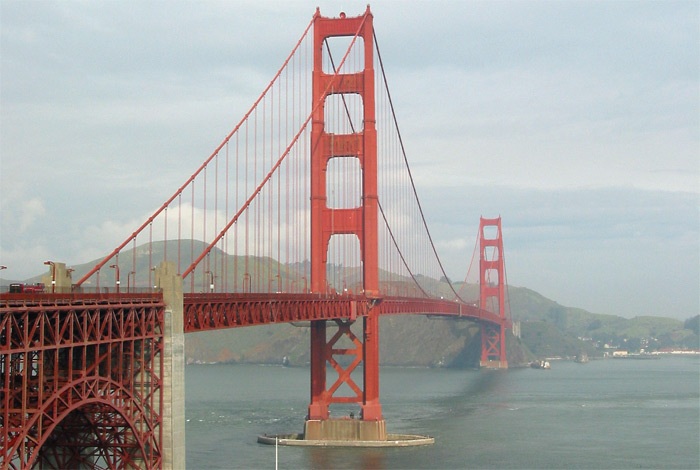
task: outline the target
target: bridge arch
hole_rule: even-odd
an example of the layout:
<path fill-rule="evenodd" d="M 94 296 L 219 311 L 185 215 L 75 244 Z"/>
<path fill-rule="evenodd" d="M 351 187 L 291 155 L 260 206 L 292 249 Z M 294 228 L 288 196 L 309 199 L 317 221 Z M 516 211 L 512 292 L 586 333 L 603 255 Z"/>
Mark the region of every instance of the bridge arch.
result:
<path fill-rule="evenodd" d="M 32 416 L 24 428 L 15 438 L 15 442 L 9 452 L 10 458 L 8 464 L 15 458 L 28 455 L 28 461 L 19 463 L 21 468 L 33 468 L 39 461 L 40 456 L 45 454 L 47 445 L 56 431 L 61 431 L 61 425 L 71 424 L 70 418 L 80 419 L 78 412 L 93 408 L 92 413 L 113 413 L 111 420 L 102 422 L 108 431 L 104 434 L 119 439 L 118 445 L 106 441 L 104 436 L 97 436 L 101 448 L 113 454 L 120 449 L 130 448 L 136 451 L 121 451 L 119 458 L 107 463 L 107 468 L 154 468 L 159 466 L 161 460 L 160 437 L 160 415 L 154 411 L 149 412 L 137 397 L 117 382 L 108 378 L 99 376 L 91 376 L 72 381 L 53 393 Z M 19 448 L 26 443 L 32 431 L 41 433 L 35 441 L 35 449 L 30 453 L 20 453 Z M 76 446 L 71 459 L 88 447 L 96 447 L 93 442 L 80 447 Z M 115 427 L 126 430 L 131 435 L 116 432 Z M 56 468 L 67 468 L 58 462 Z M 158 416 L 156 420 L 150 419 L 149 415 Z M 131 459 L 123 458 L 130 453 Z M 69 460 L 70 464 L 80 461 Z M 97 455 L 105 456 L 104 451 Z M 48 420 L 50 425 L 42 424 Z M 61 410 L 56 413 L 51 410 Z"/>

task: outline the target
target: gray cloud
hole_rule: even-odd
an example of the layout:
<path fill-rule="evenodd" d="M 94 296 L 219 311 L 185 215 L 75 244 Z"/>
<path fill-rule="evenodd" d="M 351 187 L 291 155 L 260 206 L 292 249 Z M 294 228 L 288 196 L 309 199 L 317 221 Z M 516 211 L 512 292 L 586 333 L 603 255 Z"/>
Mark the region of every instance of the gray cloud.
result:
<path fill-rule="evenodd" d="M 535 288 L 562 303 L 610 313 L 685 316 L 698 313 L 698 202 L 700 170 L 700 35 L 698 2 L 396 2 L 372 5 L 377 35 L 413 172 L 435 236 L 450 261 L 470 256 L 479 216 L 503 215 L 511 283 Z M 0 257 L 8 275 L 20 278 L 37 274 L 45 257 L 79 263 L 113 248 L 111 239 L 94 239 L 103 227 L 129 232 L 128 225 L 163 202 L 230 131 L 272 77 L 315 11 L 303 2 L 176 2 L 168 8 L 145 2 L 56 3 L 2 2 L 0 6 Z M 366 1 L 344 2 L 348 15 L 364 12 Z M 338 15 L 337 2 L 322 1 L 322 14 Z M 449 275 L 460 278 L 466 266 L 449 261 Z"/>
<path fill-rule="evenodd" d="M 448 197 L 434 191 L 424 191 L 422 197 L 429 224 L 436 233 L 438 243 L 449 248 L 443 256 L 449 274 L 458 280 L 462 278 L 472 256 L 479 217 L 502 216 L 508 281 L 513 285 L 530 287 L 566 305 L 577 306 L 597 312 L 626 315 L 669 315 L 685 319 L 699 310 L 700 260 L 700 199 L 697 194 L 620 189 L 560 191 L 542 191 L 489 186 L 470 187 L 452 190 Z"/>

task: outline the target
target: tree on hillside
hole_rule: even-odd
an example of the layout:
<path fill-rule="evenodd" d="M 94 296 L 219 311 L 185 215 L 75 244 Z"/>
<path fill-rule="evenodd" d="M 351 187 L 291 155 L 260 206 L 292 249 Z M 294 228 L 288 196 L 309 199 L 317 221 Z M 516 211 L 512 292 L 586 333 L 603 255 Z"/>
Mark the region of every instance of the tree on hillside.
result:
<path fill-rule="evenodd" d="M 548 316 L 553 320 L 555 327 L 562 331 L 566 331 L 567 325 L 567 314 L 566 309 L 558 305 L 550 307 Z"/>
<path fill-rule="evenodd" d="M 695 335 L 700 335 L 700 315 L 695 316 L 688 319 L 684 322 L 684 329 L 688 329 L 693 331 Z"/>
<path fill-rule="evenodd" d="M 596 330 L 602 327 L 602 323 L 600 319 L 596 319 L 592 321 L 591 321 L 588 326 L 587 331 L 591 331 Z"/>
<path fill-rule="evenodd" d="M 684 348 L 691 349 L 695 350 L 700 349 L 700 336 L 696 334 L 693 334 L 688 336 L 683 339 L 682 345 Z"/>

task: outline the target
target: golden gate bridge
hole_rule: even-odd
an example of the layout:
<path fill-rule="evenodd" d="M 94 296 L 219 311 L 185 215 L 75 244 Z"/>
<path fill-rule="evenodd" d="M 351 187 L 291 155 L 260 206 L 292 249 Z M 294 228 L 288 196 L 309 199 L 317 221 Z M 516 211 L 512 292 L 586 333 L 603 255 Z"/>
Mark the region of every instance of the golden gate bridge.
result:
<path fill-rule="evenodd" d="M 289 322 L 310 322 L 310 400 L 304 434 L 308 440 L 387 440 L 379 393 L 379 318 L 384 315 L 441 315 L 473 321 L 481 326 L 481 366 L 506 369 L 505 331 L 510 325 L 500 218 L 481 219 L 477 239 L 478 269 L 472 274 L 472 262 L 460 288 L 449 282 L 426 222 L 408 162 L 369 8 L 359 17 L 324 17 L 317 11 L 277 73 L 238 124 L 204 162 L 151 216 L 100 262 L 73 283 L 72 273 L 59 263 L 50 262 L 50 281 L 42 293 L 8 293 L 0 295 L 0 468 L 184 468 L 184 333 Z M 328 411 L 334 404 L 356 404 L 362 409 L 358 420 L 333 420 Z M 471 274 L 478 275 L 478 288 L 467 287 Z M 361 322 L 361 335 L 350 329 Z"/>

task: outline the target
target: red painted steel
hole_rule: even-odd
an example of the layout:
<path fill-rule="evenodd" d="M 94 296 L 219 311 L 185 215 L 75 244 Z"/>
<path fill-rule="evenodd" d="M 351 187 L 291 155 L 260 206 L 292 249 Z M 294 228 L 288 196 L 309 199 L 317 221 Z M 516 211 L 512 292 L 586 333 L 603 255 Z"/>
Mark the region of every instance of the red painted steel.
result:
<path fill-rule="evenodd" d="M 327 321 L 347 319 L 354 320 L 368 316 L 373 309 L 377 315 L 425 315 L 446 316 L 465 319 L 482 324 L 501 325 L 503 322 L 499 316 L 490 311 L 481 309 L 476 305 L 446 300 L 409 297 L 395 297 L 373 298 L 360 295 L 284 294 L 184 294 L 184 328 L 186 333 L 230 328 L 311 321 L 313 325 L 318 319 L 323 325 Z M 505 322 L 506 327 L 511 326 L 507 318 Z"/>
<path fill-rule="evenodd" d="M 503 336 L 504 328 L 499 325 L 489 324 L 485 324 L 481 326 L 481 340 L 482 344 L 481 361 L 482 364 L 488 364 L 488 361 L 506 361 L 505 350 L 505 341 Z"/>
<path fill-rule="evenodd" d="M 479 230 L 480 250 L 480 307 L 484 310 L 489 310 L 498 315 L 499 322 L 482 326 L 482 342 L 481 363 L 485 364 L 492 360 L 500 361 L 501 365 L 507 364 L 505 349 L 505 331 L 508 320 L 506 316 L 505 293 L 505 273 L 501 218 L 487 219 L 481 217 Z M 486 238 L 486 227 L 494 227 L 497 232 L 494 238 Z"/>
<path fill-rule="evenodd" d="M 310 179 L 311 185 L 311 291 L 315 293 L 328 292 L 327 269 L 329 240 L 333 235 L 350 234 L 358 237 L 362 267 L 362 291 L 369 296 L 379 295 L 377 164 L 377 138 L 375 120 L 373 18 L 368 6 L 363 16 L 349 18 L 342 14 L 339 19 L 322 17 L 318 8 L 314 17 L 313 68 L 313 99 L 314 107 L 312 119 Z M 371 309 L 363 319 L 363 342 L 359 341 L 349 329 L 349 323 L 337 322 L 338 332 L 328 341 L 326 325 L 313 324 L 311 331 L 311 402 L 309 406 L 309 419 L 327 419 L 329 404 L 340 402 L 353 402 L 362 405 L 362 420 L 378 420 L 382 418 L 379 401 L 378 344 L 378 311 Z M 354 157 L 358 159 L 362 178 L 360 206 L 353 208 L 329 208 L 326 193 L 328 162 L 334 157 Z M 347 93 L 361 96 L 363 128 L 357 132 L 352 124 L 352 134 L 330 133 L 327 129 L 326 98 L 336 94 L 342 95 L 344 104 Z M 356 347 L 352 352 L 356 357 L 349 370 L 338 370 L 339 379 L 327 389 L 325 368 L 327 362 L 337 369 L 333 346 L 340 336 L 346 336 Z M 328 74 L 323 71 L 324 45 L 329 37 L 351 36 L 350 46 L 335 73 Z M 342 73 L 344 63 L 358 38 L 362 39 L 364 69 L 356 73 Z M 362 392 L 349 374 L 359 363 L 363 363 L 364 376 Z M 334 397 L 341 382 L 357 393 L 355 397 Z"/>
<path fill-rule="evenodd" d="M 160 296 L 110 296 L 69 294 L 19 295 L 7 294 L 0 297 L 0 469 L 101 467 L 113 469 L 128 468 L 161 468 L 162 394 L 161 384 L 164 305 Z"/>
<path fill-rule="evenodd" d="M 378 221 L 377 196 L 377 139 L 375 125 L 372 15 L 368 7 L 364 15 L 352 18 L 323 18 L 318 10 L 314 18 L 314 39 L 313 104 L 322 103 L 331 95 L 356 93 L 362 98 L 364 130 L 350 134 L 338 135 L 326 132 L 325 105 L 314 106 L 311 137 L 311 292 L 321 293 L 327 291 L 326 266 L 329 240 L 333 234 L 353 234 L 359 238 L 363 265 L 363 290 L 370 295 L 378 293 L 377 225 Z M 327 206 L 326 182 L 326 169 L 331 158 L 340 157 L 355 157 L 359 160 L 362 174 L 362 206 L 350 209 L 332 209 Z M 353 37 L 352 48 L 355 38 L 362 38 L 364 50 L 364 71 L 354 74 L 324 74 L 322 62 L 324 42 L 328 37 L 347 36 Z"/>
<path fill-rule="evenodd" d="M 184 294 L 184 312 L 185 316 L 184 327 L 186 333 L 218 329 L 271 324 L 321 320 L 323 321 L 356 317 L 366 315 L 370 305 L 366 298 L 361 296 L 337 296 L 313 294 Z"/>

